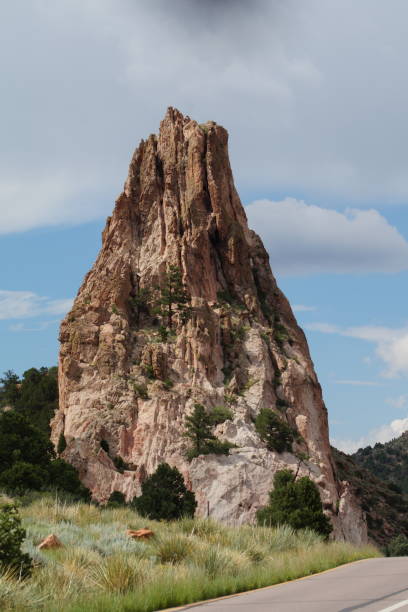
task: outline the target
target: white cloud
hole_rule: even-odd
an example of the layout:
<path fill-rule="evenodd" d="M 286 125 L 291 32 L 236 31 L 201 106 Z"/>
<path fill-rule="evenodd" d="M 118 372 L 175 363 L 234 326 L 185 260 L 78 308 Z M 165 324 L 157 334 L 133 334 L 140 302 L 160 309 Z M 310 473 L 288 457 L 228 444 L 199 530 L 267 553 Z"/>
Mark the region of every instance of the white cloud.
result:
<path fill-rule="evenodd" d="M 40 316 L 46 314 L 62 315 L 66 313 L 72 305 L 73 299 L 50 300 L 49 298 L 39 296 L 33 292 L 27 291 L 14 291 L 0 290 L 0 320 L 29 318 Z"/>
<path fill-rule="evenodd" d="M 230 130 L 232 163 L 238 183 L 245 196 L 250 193 L 299 193 L 325 201 L 328 207 L 342 198 L 355 203 L 408 202 L 407 150 L 400 126 L 405 126 L 408 84 L 404 79 L 408 42 L 405 32 L 408 8 L 405 0 L 394 0 L 392 8 L 385 2 L 342 0 L 300 2 L 273 0 L 199 2 L 190 0 L 144 2 L 104 0 L 61 0 L 57 3 L 21 1 L 0 3 L 0 67 L 3 78 L 0 156 L 3 177 L 0 181 L 0 218 L 12 215 L 1 231 L 16 231 L 46 224 L 85 219 L 94 205 L 97 214 L 106 214 L 107 203 L 120 191 L 130 156 L 138 141 L 156 129 L 167 105 L 175 106 L 200 121 L 214 119 Z M 43 177 L 45 198 L 35 177 Z M 53 176 L 65 178 L 55 186 Z M 91 188 L 82 177 L 92 177 Z M 12 177 L 11 189 L 5 177 Z"/>
<path fill-rule="evenodd" d="M 246 208 L 250 226 L 260 234 L 269 253 L 273 270 L 282 275 L 334 273 L 393 273 L 408 269 L 408 243 L 400 233 L 375 209 L 366 210 L 348 209 L 343 213 L 313 205 L 291 198 L 279 202 L 264 200 L 255 201 Z"/>
<path fill-rule="evenodd" d="M 315 306 L 310 306 L 299 304 L 292 306 L 292 310 L 295 312 L 309 312 L 317 310 Z"/>
<path fill-rule="evenodd" d="M 376 356 L 382 360 L 386 367 L 382 374 L 385 378 L 392 378 L 408 375 L 408 327 L 398 328 L 390 328 L 382 326 L 360 326 L 344 328 L 326 323 L 322 322 L 305 324 L 304 328 L 310 331 L 317 331 L 322 333 L 335 334 L 359 339 L 374 343 Z"/>
<path fill-rule="evenodd" d="M 408 418 L 401 419 L 397 419 L 370 431 L 367 436 L 363 436 L 357 439 L 332 439 L 332 445 L 346 453 L 353 453 L 359 449 L 378 442 L 383 443 L 387 442 L 403 434 L 408 428 Z"/>

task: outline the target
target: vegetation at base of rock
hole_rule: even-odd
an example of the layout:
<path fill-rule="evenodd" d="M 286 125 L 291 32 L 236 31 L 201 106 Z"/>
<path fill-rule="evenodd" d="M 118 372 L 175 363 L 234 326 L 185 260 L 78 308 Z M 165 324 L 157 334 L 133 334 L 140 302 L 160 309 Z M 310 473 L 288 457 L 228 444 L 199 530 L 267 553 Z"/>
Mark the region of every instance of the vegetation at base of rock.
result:
<path fill-rule="evenodd" d="M 188 518 L 169 523 L 151 521 L 138 515 L 128 507 L 98 507 L 87 504 L 70 504 L 46 495 L 21 508 L 20 512 L 27 535 L 22 549 L 33 557 L 35 564 L 30 578 L 22 582 L 5 575 L 0 577 L 1 608 L 6 612 L 13 610 L 33 610 L 40 612 L 100 612 L 104 610 L 148 612 L 269 585 L 311 574 L 362 558 L 378 556 L 378 552 L 372 547 L 357 548 L 345 543 L 326 543 L 311 531 L 295 531 L 289 527 L 269 528 L 248 526 L 229 527 L 210 520 Z M 57 550 L 39 551 L 37 546 L 50 532 L 55 533 L 65 546 Z M 138 529 L 144 527 L 151 529 L 155 535 L 149 541 L 134 541 L 126 535 L 126 529 Z"/>
<path fill-rule="evenodd" d="M 59 437 L 57 448 L 57 453 L 59 454 L 63 453 L 67 446 L 66 440 L 64 435 L 62 432 Z"/>
<path fill-rule="evenodd" d="M 269 408 L 262 408 L 255 419 L 255 429 L 262 440 L 266 443 L 268 450 L 280 453 L 292 450 L 292 444 L 298 436 L 297 432 L 286 423 L 274 412 Z"/>
<path fill-rule="evenodd" d="M 324 513 L 321 500 L 317 486 L 310 478 L 306 477 L 297 478 L 290 469 L 277 471 L 274 477 L 274 489 L 270 492 L 268 505 L 257 512 L 257 520 L 259 525 L 269 526 L 288 525 L 294 529 L 310 529 L 326 538 L 328 537 L 332 530 L 331 523 Z"/>
<path fill-rule="evenodd" d="M 215 425 L 224 421 L 232 416 L 231 411 L 223 407 L 218 407 L 208 414 L 203 404 L 195 403 L 193 413 L 185 418 L 185 437 L 189 439 L 191 443 L 191 447 L 187 450 L 186 456 L 190 460 L 200 455 L 211 454 L 223 454 L 228 455 L 231 448 L 234 448 L 235 445 L 227 441 L 218 440 L 212 431 L 212 429 Z"/>
<path fill-rule="evenodd" d="M 56 459 L 54 449 L 46 434 L 32 424 L 27 418 L 13 410 L 0 413 L 0 487 L 9 492 L 15 492 L 22 493 L 28 490 L 60 489 L 71 493 L 81 499 L 88 499 L 89 492 L 81 483 L 75 468 L 61 459 Z"/>
<path fill-rule="evenodd" d="M 384 547 L 395 537 L 402 534 L 408 537 L 408 498 L 397 492 L 392 484 L 382 481 L 369 471 L 355 462 L 353 458 L 332 447 L 332 453 L 335 463 L 338 479 L 350 482 L 352 490 L 366 514 L 369 538 Z"/>
<path fill-rule="evenodd" d="M 408 556 L 408 538 L 405 534 L 400 534 L 391 540 L 389 544 L 385 548 L 386 555 L 391 557 L 398 556 Z"/>
<path fill-rule="evenodd" d="M 26 577 L 30 574 L 32 567 L 32 561 L 30 557 L 27 553 L 22 552 L 21 547 L 26 536 L 26 530 L 22 527 L 21 520 L 16 505 L 12 503 L 4 503 L 0 505 L 0 573 L 9 570 L 15 573 L 16 577 Z M 1 591 L 0 593 L 0 606 L 1 604 Z"/>
<path fill-rule="evenodd" d="M 47 368 L 43 367 L 39 369 L 31 368 L 24 372 L 21 378 L 10 370 L 6 371 L 0 381 L 0 407 L 11 407 L 18 413 L 23 415 L 27 420 L 49 436 L 50 432 L 49 422 L 54 415 L 55 411 L 58 407 L 58 373 L 56 367 Z"/>
<path fill-rule="evenodd" d="M 155 520 L 175 520 L 185 516 L 194 516 L 195 510 L 197 505 L 194 493 L 188 490 L 185 485 L 183 477 L 176 467 L 173 468 L 166 463 L 162 463 L 158 467 L 155 472 L 142 483 L 142 495 L 134 499 L 132 503 L 140 515 Z"/>
<path fill-rule="evenodd" d="M 408 432 L 404 432 L 402 435 L 386 443 L 376 443 L 373 447 L 369 446 L 358 449 L 358 451 L 351 455 L 352 459 L 358 464 L 369 471 L 377 477 L 389 483 L 394 487 L 395 492 L 400 493 L 408 494 Z"/>
<path fill-rule="evenodd" d="M 110 496 L 108 500 L 107 505 L 109 507 L 121 507 L 126 505 L 126 500 L 125 496 L 122 492 L 118 491 L 113 491 Z"/>

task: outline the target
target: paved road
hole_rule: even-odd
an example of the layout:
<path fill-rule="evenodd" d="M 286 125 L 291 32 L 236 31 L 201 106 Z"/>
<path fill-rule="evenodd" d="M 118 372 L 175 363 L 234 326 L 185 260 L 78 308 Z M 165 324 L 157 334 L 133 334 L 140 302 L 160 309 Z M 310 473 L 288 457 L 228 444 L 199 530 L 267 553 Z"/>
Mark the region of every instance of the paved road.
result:
<path fill-rule="evenodd" d="M 190 606 L 182 609 L 190 609 L 194 612 L 353 612 L 391 612 L 395 610 L 408 611 L 408 557 L 371 559 L 347 565 L 319 575 L 217 601 Z"/>

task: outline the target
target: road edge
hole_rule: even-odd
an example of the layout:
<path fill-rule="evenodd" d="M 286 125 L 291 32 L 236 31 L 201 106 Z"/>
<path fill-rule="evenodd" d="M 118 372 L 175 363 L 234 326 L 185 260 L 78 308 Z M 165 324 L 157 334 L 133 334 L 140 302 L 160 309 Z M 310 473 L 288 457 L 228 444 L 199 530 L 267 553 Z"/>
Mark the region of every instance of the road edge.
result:
<path fill-rule="evenodd" d="M 156 612 L 173 612 L 187 610 L 201 605 L 224 600 L 259 591 L 271 589 L 287 584 L 303 580 L 327 573 L 335 571 L 343 567 L 359 563 L 373 559 L 382 558 L 380 557 L 368 557 L 370 558 L 359 559 L 349 562 L 341 564 L 335 567 L 324 570 L 294 579 L 281 582 L 275 584 L 246 591 L 242 591 L 232 594 L 222 596 L 210 599 L 202 600 L 180 606 L 161 609 Z"/>

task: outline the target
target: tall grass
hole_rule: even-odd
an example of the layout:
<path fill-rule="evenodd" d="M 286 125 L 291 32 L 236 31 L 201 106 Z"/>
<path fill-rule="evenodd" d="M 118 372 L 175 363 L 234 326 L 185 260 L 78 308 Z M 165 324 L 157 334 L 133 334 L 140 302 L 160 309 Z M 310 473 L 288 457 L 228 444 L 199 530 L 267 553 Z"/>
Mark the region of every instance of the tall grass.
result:
<path fill-rule="evenodd" d="M 43 496 L 22 507 L 21 513 L 28 536 L 23 548 L 34 558 L 35 568 L 29 580 L 21 581 L 9 571 L 0 576 L 0 609 L 5 611 L 14 610 L 39 610 L 45 612 L 99 612 L 115 610 L 115 612 L 147 612 L 278 583 L 334 567 L 350 561 L 379 555 L 373 547 L 356 548 L 346 543 L 325 543 L 312 531 L 296 532 L 286 526 L 276 529 L 248 526 L 228 527 L 211 520 L 187 519 L 171 523 L 146 521 L 127 508 L 104 509 L 85 504 L 65 503 L 51 496 Z M 134 541 L 126 535 L 126 528 L 150 527 L 156 536 L 149 541 Z M 38 542 L 53 531 L 65 545 L 62 549 L 38 551 Z"/>

